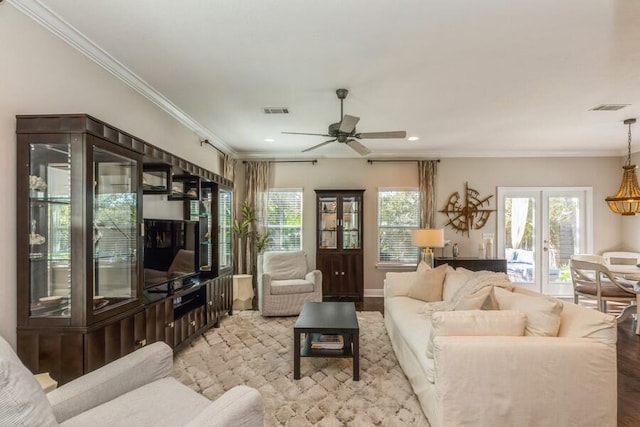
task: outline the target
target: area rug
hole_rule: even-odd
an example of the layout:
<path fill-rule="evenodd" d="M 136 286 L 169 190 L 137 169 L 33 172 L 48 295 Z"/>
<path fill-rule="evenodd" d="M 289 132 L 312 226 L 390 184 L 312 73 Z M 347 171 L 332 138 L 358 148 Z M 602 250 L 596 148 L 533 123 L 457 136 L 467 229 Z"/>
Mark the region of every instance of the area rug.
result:
<path fill-rule="evenodd" d="M 352 359 L 326 358 L 301 358 L 301 379 L 293 381 L 293 326 L 297 317 L 264 318 L 254 311 L 243 311 L 223 319 L 219 329 L 210 329 L 175 356 L 175 375 L 182 382 L 213 401 L 235 385 L 243 384 L 256 388 L 264 398 L 265 426 L 429 426 L 407 379 L 399 366 L 384 327 L 382 315 L 378 312 L 357 312 L 360 329 L 360 381 L 352 381 Z"/>

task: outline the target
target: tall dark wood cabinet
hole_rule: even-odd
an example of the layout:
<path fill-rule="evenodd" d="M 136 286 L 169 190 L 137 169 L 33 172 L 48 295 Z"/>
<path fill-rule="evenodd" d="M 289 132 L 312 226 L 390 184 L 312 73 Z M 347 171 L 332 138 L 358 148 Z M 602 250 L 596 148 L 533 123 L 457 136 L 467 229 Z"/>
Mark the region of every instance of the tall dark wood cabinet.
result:
<path fill-rule="evenodd" d="M 358 308 L 362 308 L 364 287 L 363 280 L 363 200 L 364 190 L 316 190 L 317 208 L 317 228 L 316 266 L 323 274 L 323 301 L 348 301 L 355 302 Z"/>
<path fill-rule="evenodd" d="M 33 373 L 49 372 L 61 385 L 152 342 L 164 341 L 174 348 L 185 346 L 201 332 L 212 326 L 218 326 L 221 318 L 232 311 L 231 230 L 232 182 L 172 155 L 88 115 L 17 116 L 17 353 L 24 363 Z M 194 261 L 179 279 L 168 271 L 157 271 L 167 276 L 158 282 L 145 282 L 145 258 L 154 258 L 153 246 L 146 245 L 144 234 L 151 220 L 143 220 L 143 193 L 159 195 L 166 194 L 167 203 L 184 202 L 184 218 L 174 222 L 186 224 L 181 230 L 185 241 L 189 240 L 194 254 Z M 179 242 L 180 236 L 156 228 L 157 238 L 170 234 Z"/>

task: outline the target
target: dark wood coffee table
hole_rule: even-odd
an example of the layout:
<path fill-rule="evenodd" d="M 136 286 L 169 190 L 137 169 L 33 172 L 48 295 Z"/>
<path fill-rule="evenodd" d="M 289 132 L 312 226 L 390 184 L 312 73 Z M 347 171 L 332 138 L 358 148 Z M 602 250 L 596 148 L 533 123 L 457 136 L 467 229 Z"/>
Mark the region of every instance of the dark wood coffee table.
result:
<path fill-rule="evenodd" d="M 353 358 L 353 381 L 359 381 L 359 326 L 356 314 L 354 302 L 306 302 L 294 326 L 294 379 L 300 379 L 300 357 Z M 343 335 L 344 346 L 341 350 L 314 349 L 310 346 L 314 337 L 321 334 L 328 334 Z M 305 334 L 304 342 L 301 347 L 301 334 Z"/>

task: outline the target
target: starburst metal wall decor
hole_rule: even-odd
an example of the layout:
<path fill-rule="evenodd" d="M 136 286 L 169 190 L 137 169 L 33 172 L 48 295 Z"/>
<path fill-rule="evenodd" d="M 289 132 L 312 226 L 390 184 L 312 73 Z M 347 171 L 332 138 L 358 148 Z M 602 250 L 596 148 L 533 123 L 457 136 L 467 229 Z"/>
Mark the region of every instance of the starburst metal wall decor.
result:
<path fill-rule="evenodd" d="M 450 226 L 455 230 L 468 235 L 471 229 L 481 229 L 485 225 L 489 218 L 491 212 L 495 212 L 495 209 L 488 209 L 489 200 L 493 195 L 481 198 L 479 192 L 469 187 L 466 181 L 465 186 L 464 199 L 460 196 L 459 192 L 455 192 L 450 196 L 444 209 L 438 211 L 447 215 L 449 220 L 445 226 Z"/>

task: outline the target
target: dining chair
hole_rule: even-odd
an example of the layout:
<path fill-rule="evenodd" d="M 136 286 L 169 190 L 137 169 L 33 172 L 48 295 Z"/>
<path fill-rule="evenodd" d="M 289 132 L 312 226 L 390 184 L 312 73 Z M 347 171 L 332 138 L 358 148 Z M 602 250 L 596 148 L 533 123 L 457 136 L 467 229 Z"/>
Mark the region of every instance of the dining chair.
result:
<path fill-rule="evenodd" d="M 580 296 L 595 299 L 597 302 L 597 309 L 603 312 L 607 312 L 607 301 L 625 302 L 631 304 L 636 302 L 636 298 L 638 291 L 636 289 L 637 283 L 620 277 L 613 274 L 605 264 L 604 258 L 598 255 L 575 255 L 571 257 L 570 264 L 571 275 L 574 291 L 574 302 L 578 304 Z"/>

